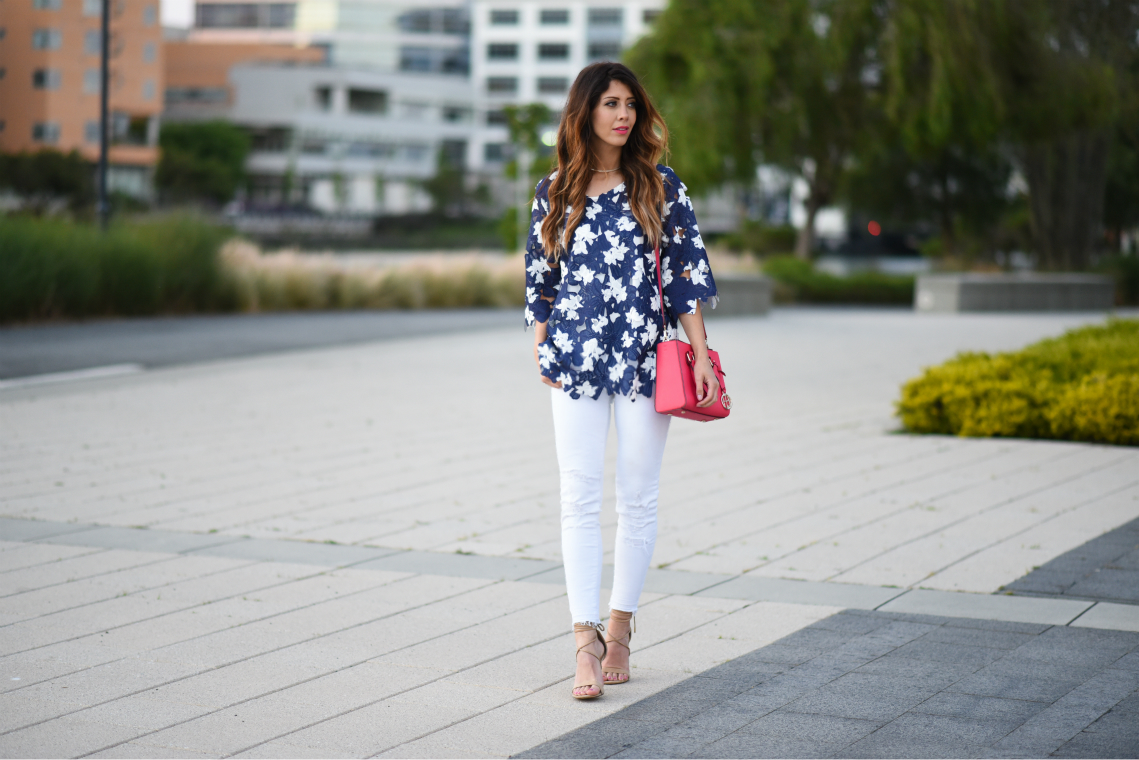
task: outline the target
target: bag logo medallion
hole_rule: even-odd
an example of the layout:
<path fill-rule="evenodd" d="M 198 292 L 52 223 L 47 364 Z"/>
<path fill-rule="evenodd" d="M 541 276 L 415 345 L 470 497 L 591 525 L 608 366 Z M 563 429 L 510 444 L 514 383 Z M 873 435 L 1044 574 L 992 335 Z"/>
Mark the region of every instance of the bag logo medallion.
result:
<path fill-rule="evenodd" d="M 721 399 L 721 403 L 723 407 L 727 410 L 731 410 L 732 406 L 732 402 L 730 397 L 726 392 L 722 394 Z"/>

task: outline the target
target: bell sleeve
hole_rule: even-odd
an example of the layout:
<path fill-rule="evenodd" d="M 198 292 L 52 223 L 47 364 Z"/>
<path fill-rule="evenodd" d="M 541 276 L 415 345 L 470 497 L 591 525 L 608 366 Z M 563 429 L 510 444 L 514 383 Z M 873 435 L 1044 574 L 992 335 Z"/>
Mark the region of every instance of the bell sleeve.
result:
<path fill-rule="evenodd" d="M 664 223 L 661 247 L 661 271 L 666 305 L 674 325 L 681 314 L 696 314 L 697 303 L 702 301 L 714 309 L 719 299 L 705 248 L 685 186 L 671 169 L 666 167 L 661 169 L 665 185 L 666 203 L 661 217 Z"/>
<path fill-rule="evenodd" d="M 532 326 L 536 322 L 545 323 L 549 318 L 552 302 L 545 299 L 556 297 L 561 278 L 561 267 L 551 266 L 541 241 L 540 233 L 542 224 L 549 211 L 548 188 L 550 183 L 548 179 L 543 179 L 536 187 L 530 222 L 530 229 L 525 254 L 526 276 L 526 304 L 524 313 L 526 327 Z"/>

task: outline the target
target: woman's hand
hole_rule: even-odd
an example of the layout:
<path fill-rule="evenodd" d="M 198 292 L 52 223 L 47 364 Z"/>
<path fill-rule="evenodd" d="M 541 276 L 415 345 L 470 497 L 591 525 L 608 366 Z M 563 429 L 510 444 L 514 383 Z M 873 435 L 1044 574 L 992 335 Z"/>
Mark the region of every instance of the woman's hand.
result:
<path fill-rule="evenodd" d="M 702 357 L 697 356 L 694 361 L 694 376 L 698 403 L 698 407 L 702 408 L 710 406 L 720 395 L 720 385 L 707 354 Z"/>
<path fill-rule="evenodd" d="M 533 353 L 536 365 L 540 368 L 540 364 L 538 346 L 547 339 L 547 323 L 543 322 L 535 322 L 535 339 L 533 347 Z M 540 374 L 539 376 L 541 381 L 552 388 L 561 389 L 563 385 L 559 382 L 555 383 L 545 376 Z"/>

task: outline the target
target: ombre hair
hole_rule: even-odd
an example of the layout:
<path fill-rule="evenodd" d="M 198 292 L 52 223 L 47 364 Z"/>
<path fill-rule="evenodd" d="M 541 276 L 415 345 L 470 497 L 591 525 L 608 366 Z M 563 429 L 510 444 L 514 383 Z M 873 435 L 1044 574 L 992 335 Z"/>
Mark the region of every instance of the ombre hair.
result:
<path fill-rule="evenodd" d="M 586 210 L 586 192 L 597 164 L 593 149 L 592 113 L 611 82 L 617 81 L 628 87 L 635 101 L 636 118 L 620 156 L 620 166 L 632 213 L 653 246 L 659 244 L 662 233 L 661 213 L 666 199 L 663 181 L 656 164 L 667 152 L 667 126 L 633 72 L 621 63 L 603 62 L 589 65 L 579 73 L 570 90 L 557 133 L 557 170 L 548 191 L 550 207 L 541 227 L 540 240 L 551 264 L 562 257 Z M 567 207 L 571 209 L 568 220 L 565 215 Z"/>

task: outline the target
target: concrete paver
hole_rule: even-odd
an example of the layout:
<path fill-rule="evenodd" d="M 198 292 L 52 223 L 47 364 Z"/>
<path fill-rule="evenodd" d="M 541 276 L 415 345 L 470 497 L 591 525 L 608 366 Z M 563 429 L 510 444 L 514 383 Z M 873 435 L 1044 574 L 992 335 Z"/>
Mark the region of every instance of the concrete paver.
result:
<path fill-rule="evenodd" d="M 658 543 L 634 639 L 634 680 L 590 704 L 568 699 L 572 660 L 558 544 L 557 479 L 546 390 L 535 381 L 525 333 L 501 331 L 334 348 L 0 391 L 0 715 L 0 754 L 136 756 L 505 756 L 588 726 L 627 756 L 634 738 L 648 752 L 740 753 L 761 733 L 782 754 L 836 747 L 882 754 L 939 730 L 957 751 L 985 745 L 997 725 L 1029 725 L 1007 690 L 1016 678 L 1042 698 L 1069 681 L 1078 689 L 1106 669 L 1134 673 L 1116 635 L 1133 626 L 1130 606 L 1117 602 L 1039 599 L 944 591 L 992 592 L 1077 546 L 1139 517 L 1135 450 L 1053 442 L 966 440 L 892 435 L 891 405 L 901 381 L 959 349 L 1009 350 L 1100 315 L 920 317 L 903 312 L 789 310 L 764 319 L 717 320 L 712 341 L 728 360 L 735 412 L 726 424 L 673 426 L 663 476 Z M 1054 650 L 1029 646 L 1070 609 L 1080 636 L 1107 636 L 1065 657 L 1068 675 L 1049 669 Z M 1121 707 L 1107 706 L 1076 729 L 1073 747 L 1114 748 Z M 895 615 L 876 626 L 839 608 L 880 607 L 947 614 L 947 597 L 968 620 Z M 682 693 L 701 709 L 662 726 L 670 695 Z M 755 730 L 736 723 L 798 701 L 803 712 L 788 709 Z M 613 541 L 612 484 L 606 489 L 603 533 Z M 406 366 L 417 368 L 417 404 L 407 404 Z M 456 394 L 452 366 L 495 367 L 465 375 Z M 972 693 L 946 689 L 979 671 Z M 910 712 L 878 728 L 890 706 Z"/>

